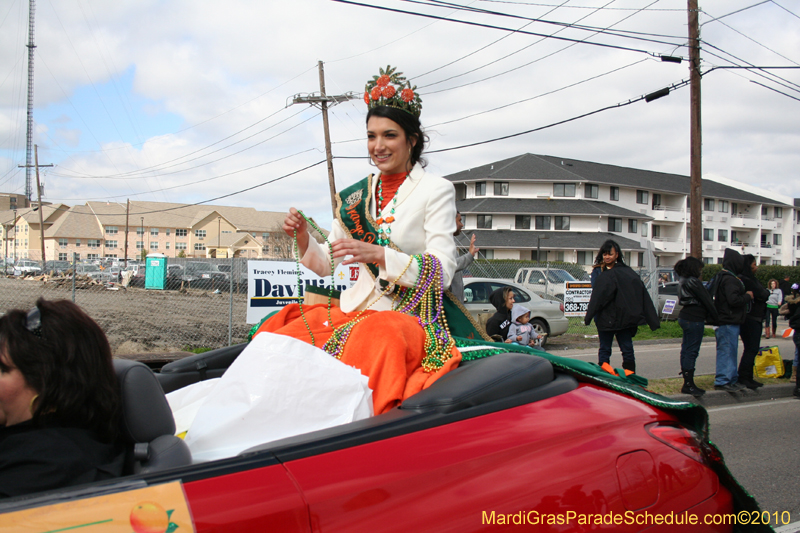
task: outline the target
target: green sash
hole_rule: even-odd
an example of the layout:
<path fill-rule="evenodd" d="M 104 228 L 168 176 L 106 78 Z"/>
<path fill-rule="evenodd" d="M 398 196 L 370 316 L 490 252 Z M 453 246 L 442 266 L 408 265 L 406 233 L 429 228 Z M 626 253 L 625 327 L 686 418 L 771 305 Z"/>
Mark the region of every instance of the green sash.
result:
<path fill-rule="evenodd" d="M 338 192 L 336 199 L 337 203 L 336 216 L 351 238 L 358 239 L 368 243 L 376 243 L 379 234 L 374 220 L 369 211 L 369 204 L 372 199 L 373 181 L 373 174 Z M 451 335 L 471 339 L 491 340 L 482 330 L 471 315 L 450 291 L 446 290 L 444 299 L 444 312 Z M 366 266 L 374 279 L 378 279 L 379 271 L 378 265 L 369 262 Z M 389 246 L 396 251 L 403 252 L 394 243 L 390 242 Z M 383 286 L 387 286 L 388 282 L 384 280 L 379 280 Z"/>

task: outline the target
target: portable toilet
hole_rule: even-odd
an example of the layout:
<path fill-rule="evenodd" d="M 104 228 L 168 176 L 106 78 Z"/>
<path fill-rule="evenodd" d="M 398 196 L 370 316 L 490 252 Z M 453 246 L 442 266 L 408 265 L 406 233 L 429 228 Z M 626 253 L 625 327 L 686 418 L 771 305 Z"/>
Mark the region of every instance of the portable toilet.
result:
<path fill-rule="evenodd" d="M 167 268 L 167 257 L 163 254 L 150 254 L 146 256 L 145 271 L 145 289 L 157 289 L 162 290 L 166 288 Z"/>

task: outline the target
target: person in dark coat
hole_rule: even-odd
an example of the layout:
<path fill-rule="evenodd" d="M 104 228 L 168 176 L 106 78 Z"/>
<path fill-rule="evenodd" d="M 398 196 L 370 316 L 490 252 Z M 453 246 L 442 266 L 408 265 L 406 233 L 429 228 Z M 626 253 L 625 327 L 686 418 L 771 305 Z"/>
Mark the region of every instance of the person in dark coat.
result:
<path fill-rule="evenodd" d="M 748 293 L 738 275 L 742 273 L 744 268 L 744 261 L 742 255 L 734 249 L 726 247 L 723 257 L 722 270 L 716 275 L 720 276 L 715 298 L 715 306 L 719 315 L 719 323 L 715 332 L 716 340 L 716 364 L 715 389 L 730 392 L 741 391 L 745 386 L 738 382 L 737 360 L 738 340 L 741 325 L 745 322 L 748 307 L 752 300 L 752 293 Z"/>
<path fill-rule="evenodd" d="M 509 286 L 504 288 L 495 290 L 490 294 L 489 299 L 490 303 L 496 308 L 497 312 L 487 320 L 486 327 L 487 334 L 498 342 L 513 342 L 509 339 L 507 339 L 509 327 L 512 321 L 511 314 L 511 310 L 515 302 L 515 297 L 513 291 Z"/>
<path fill-rule="evenodd" d="M 788 305 L 789 313 L 789 326 L 794 329 L 793 339 L 795 346 L 795 363 L 797 362 L 797 354 L 800 353 L 800 325 L 800 285 L 795 283 L 791 286 L 789 295 L 784 298 Z M 795 397 L 800 398 L 800 380 L 797 380 L 793 393 Z M 793 368 L 797 369 L 796 364 Z"/>
<path fill-rule="evenodd" d="M 633 341 L 639 325 L 648 324 L 653 331 L 660 327 L 659 317 L 647 290 L 637 273 L 624 263 L 619 245 L 614 240 L 607 240 L 601 248 L 596 263 L 602 263 L 601 270 L 595 280 L 585 318 L 585 324 L 589 325 L 594 318 L 597 329 L 600 345 L 598 356 L 599 363 L 604 370 L 617 375 L 610 363 L 613 341 L 615 337 L 622 353 L 623 361 L 622 365 L 626 375 L 634 374 L 636 370 Z"/>
<path fill-rule="evenodd" d="M 713 299 L 700 280 L 703 265 L 702 261 L 694 257 L 690 256 L 674 264 L 674 270 L 679 277 L 678 294 L 678 302 L 682 307 L 678 317 L 678 322 L 683 332 L 680 356 L 681 375 L 685 378 L 681 392 L 696 397 L 701 397 L 706 392 L 695 385 L 693 378 L 695 371 L 695 366 L 705 331 L 705 323 L 716 324 L 719 318 Z"/>
<path fill-rule="evenodd" d="M 752 301 L 744 322 L 740 328 L 740 335 L 743 345 L 743 351 L 738 370 L 738 382 L 750 389 L 756 389 L 764 384 L 754 380 L 754 362 L 760 346 L 761 332 L 761 325 L 767 312 L 766 302 L 770 295 L 769 291 L 761 284 L 755 276 L 758 266 L 755 257 L 750 254 L 743 256 L 743 271 L 739 277 L 742 281 L 747 292 L 751 294 Z"/>

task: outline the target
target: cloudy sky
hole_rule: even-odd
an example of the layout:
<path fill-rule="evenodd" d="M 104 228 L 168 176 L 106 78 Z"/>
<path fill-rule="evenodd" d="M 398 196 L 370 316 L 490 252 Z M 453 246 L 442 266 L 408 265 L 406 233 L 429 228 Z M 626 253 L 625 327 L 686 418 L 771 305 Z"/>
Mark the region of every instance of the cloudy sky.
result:
<path fill-rule="evenodd" d="M 422 121 L 430 137 L 429 170 L 444 175 L 528 152 L 685 175 L 689 175 L 689 65 L 661 62 L 660 54 L 688 58 L 686 0 L 455 0 L 451 3 L 431 1 L 361 0 L 358 4 L 325 0 L 243 1 L 171 0 L 40 0 L 36 3 L 34 137 L 40 164 L 56 165 L 42 171 L 46 200 L 73 205 L 93 200 L 125 203 L 125 199 L 250 206 L 279 212 L 295 205 L 328 225 L 331 219 L 321 114 L 308 104 L 291 104 L 294 95 L 319 91 L 318 61 L 324 61 L 327 94 L 355 93 L 360 97 L 331 108 L 330 123 L 337 187 L 343 188 L 372 171 L 366 158 L 364 84 L 382 65 L 397 65 L 418 88 L 423 100 Z M 713 67 L 800 65 L 800 0 L 701 0 L 703 172 L 800 198 L 800 69 L 746 70 Z M 7 0 L 0 5 L 0 192 L 24 192 L 26 136 L 28 1 Z M 666 97 L 647 103 L 638 99 L 669 85 L 678 87 Z M 493 142 L 485 142 L 530 130 L 537 131 Z"/>

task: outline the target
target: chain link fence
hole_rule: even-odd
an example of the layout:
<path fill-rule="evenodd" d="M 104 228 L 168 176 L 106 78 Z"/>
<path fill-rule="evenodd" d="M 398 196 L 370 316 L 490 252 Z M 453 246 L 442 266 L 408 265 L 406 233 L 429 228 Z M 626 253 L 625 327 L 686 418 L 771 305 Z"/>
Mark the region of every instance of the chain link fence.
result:
<path fill-rule="evenodd" d="M 82 307 L 105 330 L 115 354 L 186 351 L 202 348 L 213 348 L 245 342 L 252 325 L 246 323 L 247 307 L 247 258 L 212 259 L 184 258 L 168 258 L 166 283 L 162 291 L 145 288 L 144 267 L 124 287 L 117 274 L 107 269 L 93 279 L 77 265 L 61 274 L 37 273 L 17 276 L 10 274 L 0 278 L 0 304 L 4 310 L 16 308 L 29 309 L 39 296 L 48 299 L 70 299 Z M 546 299 L 563 301 L 563 282 L 573 278 L 579 281 L 589 280 L 589 276 L 583 266 L 571 263 L 477 259 L 464 273 L 466 285 L 473 278 L 483 277 L 517 283 Z M 582 317 L 570 317 L 567 333 L 548 339 L 548 350 L 556 350 L 561 347 L 595 343 L 597 332 L 593 324 L 585 326 Z M 654 269 L 640 268 L 638 272 L 650 291 L 654 302 L 660 312 L 657 277 Z M 532 290 L 530 284 L 525 285 L 520 275 L 525 269 L 538 271 L 546 281 Z M 274 259 L 274 261 L 291 261 L 291 259 Z"/>

